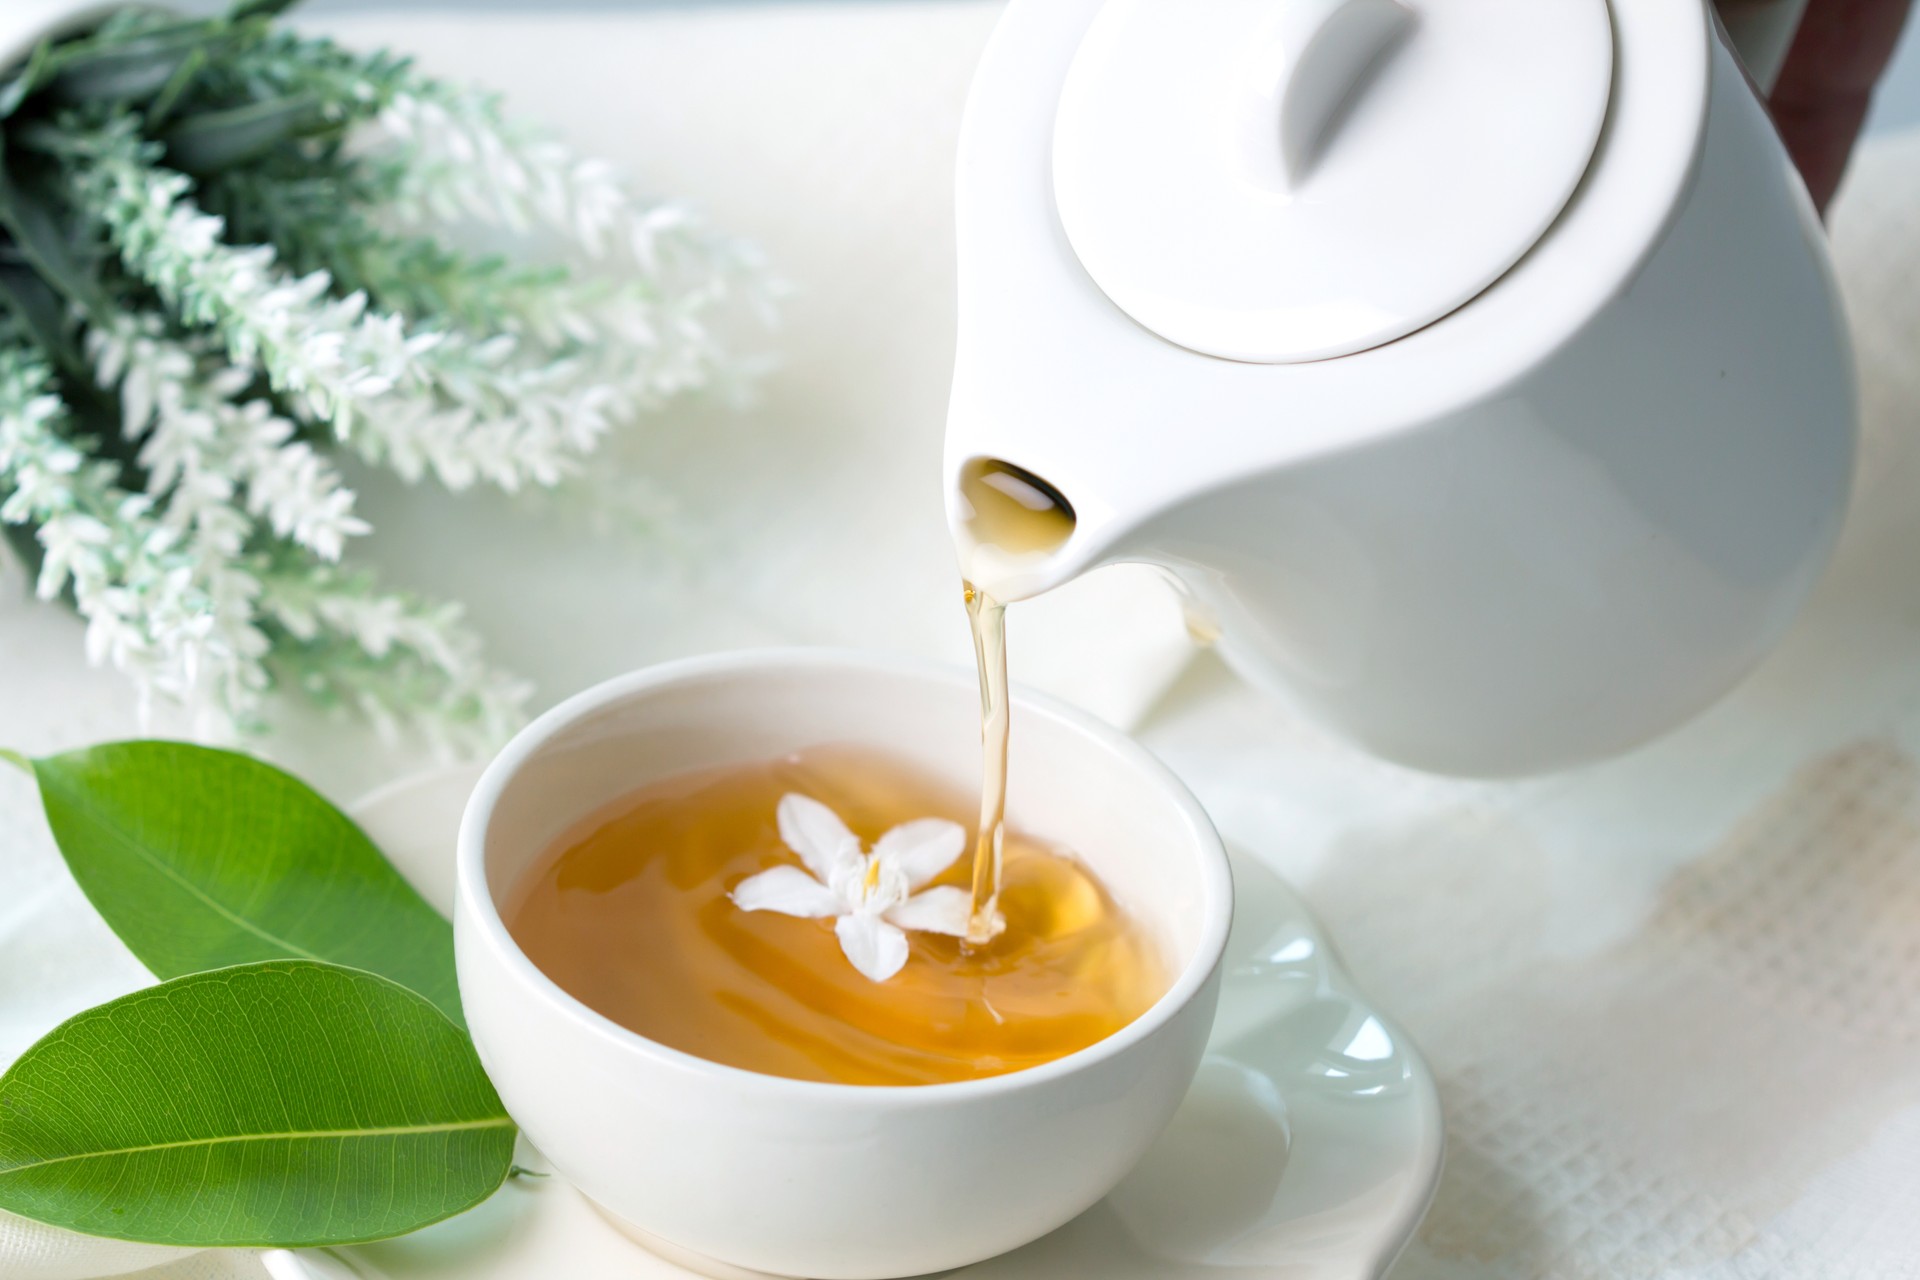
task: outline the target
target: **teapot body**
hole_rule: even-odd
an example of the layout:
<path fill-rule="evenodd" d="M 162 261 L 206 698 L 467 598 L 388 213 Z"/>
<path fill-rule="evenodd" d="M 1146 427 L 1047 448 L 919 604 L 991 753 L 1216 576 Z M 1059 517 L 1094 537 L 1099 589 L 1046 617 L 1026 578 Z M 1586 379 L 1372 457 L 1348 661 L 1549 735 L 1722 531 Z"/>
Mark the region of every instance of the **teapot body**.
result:
<path fill-rule="evenodd" d="M 1738 61 L 1699 12 L 1698 117 L 1681 155 L 1656 100 L 1617 98 L 1594 171 L 1544 242 L 1480 298 L 1424 330 L 1362 355 L 1289 366 L 1243 366 L 1181 350 L 1132 324 L 1075 271 L 1057 226 L 1021 242 L 1004 212 L 969 206 L 968 140 L 962 137 L 962 318 L 947 463 L 951 473 L 978 456 L 1004 457 L 1046 479 L 1072 500 L 1084 531 L 1012 593 L 1027 594 L 1108 560 L 1148 561 L 1170 568 L 1217 627 L 1224 656 L 1257 683 L 1276 688 L 1338 734 L 1394 761 L 1436 771 L 1487 776 L 1537 772 L 1619 752 L 1677 725 L 1731 689 L 1778 641 L 1825 564 L 1844 518 L 1856 442 L 1852 360 L 1821 225 Z M 1623 76 L 1659 74 L 1649 59 L 1687 56 L 1671 0 L 1616 0 Z M 1623 177 L 1614 147 L 1668 146 L 1664 168 Z M 991 293 L 997 281 L 1028 300 L 1012 336 Z M 1010 124 L 990 85 L 974 144 Z M 1651 202 L 1645 187 L 1661 180 L 1671 191 Z"/>
<path fill-rule="evenodd" d="M 1822 230 L 1730 52 L 1718 49 L 1708 139 L 1692 189 L 1659 247 L 1620 296 L 1550 358 L 1492 397 L 1399 436 L 1251 476 L 1169 509 L 1134 536 L 1183 578 L 1222 636 L 1223 652 L 1244 673 L 1291 696 L 1336 730 L 1386 758 L 1447 773 L 1523 774 L 1617 753 L 1684 721 L 1727 692 L 1775 645 L 1825 565 L 1845 515 L 1855 452 L 1853 369 Z"/>

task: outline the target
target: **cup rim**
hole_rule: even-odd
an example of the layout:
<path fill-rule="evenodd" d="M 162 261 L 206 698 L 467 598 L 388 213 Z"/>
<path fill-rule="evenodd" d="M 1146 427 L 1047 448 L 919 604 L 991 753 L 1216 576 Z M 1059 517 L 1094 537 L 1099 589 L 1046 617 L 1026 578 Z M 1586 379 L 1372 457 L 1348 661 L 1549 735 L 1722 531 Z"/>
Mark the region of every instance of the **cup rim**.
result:
<path fill-rule="evenodd" d="M 1128 1050 L 1170 1021 L 1202 991 L 1222 960 L 1232 916 L 1232 882 L 1226 851 L 1208 815 L 1184 783 L 1151 753 L 1117 729 L 1058 699 L 1015 685 L 1011 701 L 1027 715 L 1043 715 L 1058 720 L 1160 787 L 1187 825 L 1197 850 L 1206 919 L 1189 956 L 1164 994 L 1133 1022 L 1094 1044 L 1044 1063 L 981 1079 L 918 1085 L 873 1085 L 804 1080 L 768 1074 L 709 1060 L 654 1041 L 594 1010 L 555 982 L 527 957 L 507 929 L 485 876 L 485 834 L 500 796 L 522 767 L 562 732 L 590 714 L 658 688 L 710 676 L 784 669 L 827 668 L 929 679 L 964 687 L 973 684 L 974 673 L 955 664 L 851 649 L 794 647 L 741 650 L 668 661 L 615 677 L 570 696 L 523 728 L 488 764 L 462 815 L 456 859 L 456 916 L 478 929 L 482 941 L 520 980 L 586 1030 L 626 1051 L 667 1067 L 780 1094 L 905 1105 L 947 1102 L 1030 1087 L 1087 1069 Z"/>

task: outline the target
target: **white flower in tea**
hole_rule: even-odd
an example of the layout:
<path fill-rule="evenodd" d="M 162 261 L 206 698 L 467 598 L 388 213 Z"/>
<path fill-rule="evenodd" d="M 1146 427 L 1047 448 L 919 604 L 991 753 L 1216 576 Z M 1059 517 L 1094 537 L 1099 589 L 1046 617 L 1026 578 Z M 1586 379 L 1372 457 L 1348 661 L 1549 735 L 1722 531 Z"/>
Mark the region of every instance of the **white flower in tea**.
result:
<path fill-rule="evenodd" d="M 928 818 L 907 822 L 886 832 L 869 852 L 829 806 L 792 792 L 781 799 L 775 812 L 781 838 L 806 867 L 779 866 L 745 879 L 731 893 L 734 904 L 746 911 L 768 910 L 802 918 L 835 918 L 835 931 L 844 953 L 860 973 L 877 983 L 888 980 L 905 965 L 909 952 L 906 930 L 966 937 L 972 904 L 969 892 L 954 886 L 925 888 L 960 857 L 966 842 L 963 827 L 946 819 Z"/>

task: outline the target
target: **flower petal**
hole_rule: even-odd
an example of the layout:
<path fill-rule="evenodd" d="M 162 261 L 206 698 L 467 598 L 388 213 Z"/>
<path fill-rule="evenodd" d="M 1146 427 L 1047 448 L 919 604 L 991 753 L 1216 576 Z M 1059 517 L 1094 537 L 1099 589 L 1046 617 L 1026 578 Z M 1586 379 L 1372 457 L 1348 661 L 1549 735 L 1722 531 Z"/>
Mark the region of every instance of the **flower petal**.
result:
<path fill-rule="evenodd" d="M 784 841 L 822 884 L 832 883 L 834 872 L 862 859 L 860 842 L 833 811 L 824 804 L 798 793 L 789 793 L 780 800 L 776 813 L 779 832 Z"/>
<path fill-rule="evenodd" d="M 792 916 L 814 918 L 836 916 L 846 910 L 846 905 L 839 896 L 797 867 L 779 866 L 745 879 L 733 889 L 731 897 L 736 906 L 745 911 L 769 910 Z"/>
<path fill-rule="evenodd" d="M 902 870 L 910 890 L 918 890 L 944 872 L 961 856 L 966 842 L 966 831 L 958 824 L 944 819 L 926 818 L 905 823 L 886 832 L 874 846 L 874 856 Z"/>
<path fill-rule="evenodd" d="M 836 922 L 835 929 L 844 953 L 857 970 L 873 982 L 883 982 L 895 975 L 905 965 L 909 951 L 906 935 L 898 928 L 871 914 L 855 913 L 841 916 Z"/>
<path fill-rule="evenodd" d="M 902 929 L 938 933 L 959 937 L 967 936 L 972 905 L 970 892 L 954 886 L 941 886 L 924 891 L 888 911 L 885 920 Z"/>

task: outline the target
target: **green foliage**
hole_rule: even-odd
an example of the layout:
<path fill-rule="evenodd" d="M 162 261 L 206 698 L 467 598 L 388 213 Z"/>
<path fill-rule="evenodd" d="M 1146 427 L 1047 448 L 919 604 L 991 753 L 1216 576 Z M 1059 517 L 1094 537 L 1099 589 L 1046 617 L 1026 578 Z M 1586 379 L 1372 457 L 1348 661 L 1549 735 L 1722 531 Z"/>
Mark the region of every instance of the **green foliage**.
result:
<path fill-rule="evenodd" d="M 324 41 L 294 37 L 271 26 L 270 19 L 289 6 L 288 0 L 244 1 L 216 19 L 171 20 L 151 10 L 127 9 L 116 13 L 90 34 L 40 45 L 28 62 L 0 85 L 0 141 L 5 141 L 10 178 L 0 192 L 0 222 L 9 243 L 70 302 L 97 316 L 110 296 L 141 292 L 136 283 L 116 278 L 110 258 L 96 249 L 82 252 L 89 227 L 57 184 L 44 179 L 45 157 L 72 154 L 74 125 L 94 126 L 132 114 L 140 119 L 140 132 L 159 143 L 170 166 L 197 176 L 221 172 L 271 157 L 285 162 L 289 147 L 310 138 L 338 138 L 347 124 L 364 117 L 368 104 L 349 96 L 346 69 L 371 67 L 395 83 L 408 64 L 382 55 L 360 60 Z"/>
<path fill-rule="evenodd" d="M 378 973 L 421 994 L 457 1022 L 461 1020 L 449 924 L 406 883 L 354 822 L 298 779 L 245 755 L 179 743 L 150 741 L 109 744 L 31 762 L 50 825 L 74 877 L 109 926 L 156 976 L 164 979 L 248 962 L 289 957 L 325 961 Z"/>
<path fill-rule="evenodd" d="M 52 832 L 76 879 L 108 924 L 164 983 L 80 1014 L 32 1046 L 0 1081 L 0 1209 L 77 1231 L 132 1240 L 192 1246 L 308 1246 L 382 1238 L 414 1230 L 480 1202 L 510 1174 L 514 1132 L 461 1025 L 449 925 L 408 886 L 354 823 L 296 778 L 239 754 L 170 742 L 122 742 L 37 760 L 0 748 L 0 759 L 36 777 Z"/>
<path fill-rule="evenodd" d="M 91 33 L 37 47 L 27 64 L 0 88 L 0 116 L 12 116 L 37 97 L 62 106 L 91 103 L 138 103 L 164 92 L 183 68 L 211 53 L 229 56 L 263 29 L 262 15 L 235 12 L 221 18 L 173 21 L 153 10 L 127 9 L 114 14 Z"/>
<path fill-rule="evenodd" d="M 0 150 L 0 228 L 7 233 L 12 254 L 70 304 L 99 311 L 105 304 L 100 276 L 102 255 L 97 245 L 77 234 L 72 220 L 64 219 L 59 201 L 49 193 L 46 175 L 39 166 L 19 163 L 18 158 Z M 23 312 L 23 319 L 34 319 Z"/>
<path fill-rule="evenodd" d="M 402 55 L 352 50 L 275 24 L 288 0 L 242 0 L 221 17 L 183 20 L 160 9 L 120 8 L 91 30 L 41 44 L 21 66 L 0 69 L 0 365 L 36 374 L 0 385 L 0 396 L 0 521 L 50 599 L 65 595 L 88 620 L 90 652 L 126 672 L 141 695 L 187 704 L 208 729 L 264 730 L 272 691 L 295 688 L 454 749 L 492 746 L 522 720 L 527 685 L 489 666 L 463 619 L 338 567 L 369 526 L 336 453 L 457 490 L 485 482 L 512 493 L 581 476 L 606 433 L 732 375 L 710 317 L 758 301 L 756 256 L 676 207 L 638 201 L 609 167 L 509 118 L 498 97 L 422 76 Z M 456 248 L 449 228 L 478 232 L 486 250 Z M 76 455 L 113 463 L 113 475 L 68 466 Z"/>
<path fill-rule="evenodd" d="M 89 657 L 125 671 L 141 696 L 184 704 L 208 733 L 263 726 L 268 692 L 289 687 L 456 749 L 495 743 L 518 723 L 529 688 L 489 667 L 457 607 L 385 590 L 342 561 L 350 542 L 370 532 L 333 451 L 457 489 L 485 481 L 506 490 L 560 484 L 617 424 L 726 379 L 728 361 L 707 321 L 738 289 L 755 302 L 756 256 L 675 207 L 638 201 L 609 168 L 507 118 L 498 98 L 428 79 L 395 54 L 355 52 L 275 25 L 290 0 L 239 0 L 224 16 L 197 20 L 130 5 L 0 71 L 0 528 L 32 568 L 40 597 L 69 600 L 86 620 Z M 349 820 L 297 780 L 243 756 L 167 743 L 122 743 L 20 764 L 34 772 L 61 852 L 90 902 L 163 984 L 84 1014 L 49 1035 L 0 1080 L 0 1208 L 92 1233 L 179 1244 L 307 1245 L 396 1235 L 478 1202 L 506 1177 L 513 1135 L 461 1026 L 449 929 Z M 461 252 L 443 234 L 460 220 L 541 260 Z"/>
<path fill-rule="evenodd" d="M 35 1044 L 0 1080 L 0 1209 L 89 1234 L 185 1246 L 311 1246 L 357 1242 L 403 1234 L 461 1212 L 493 1194 L 509 1173 L 515 1132 L 464 1034 L 423 998 L 377 975 L 310 961 L 270 961 L 182 977 L 81 1013 Z"/>
<path fill-rule="evenodd" d="M 202 111 L 166 128 L 162 136 L 167 160 L 177 168 L 195 175 L 216 172 L 256 160 L 323 124 L 319 100 L 303 94 L 254 101 L 217 111 Z"/>

